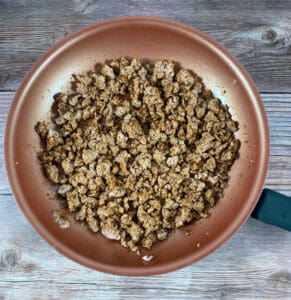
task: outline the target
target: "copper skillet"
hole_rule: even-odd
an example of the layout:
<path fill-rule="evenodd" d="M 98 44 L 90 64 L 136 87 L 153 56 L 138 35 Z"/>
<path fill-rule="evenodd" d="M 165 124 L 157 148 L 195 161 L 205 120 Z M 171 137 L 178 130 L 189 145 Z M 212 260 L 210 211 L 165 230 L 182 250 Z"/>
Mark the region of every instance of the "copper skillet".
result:
<path fill-rule="evenodd" d="M 214 40 L 194 29 L 172 21 L 157 18 L 141 17 L 122 17 L 93 24 L 70 35 L 59 42 L 44 55 L 32 68 L 25 77 L 16 94 L 9 114 L 6 131 L 5 148 L 6 165 L 9 179 L 13 192 L 18 204 L 29 221 L 41 236 L 53 247 L 66 256 L 79 263 L 94 269 L 119 275 L 145 275 L 162 273 L 177 269 L 197 261 L 211 253 L 228 240 L 246 220 L 254 208 L 261 192 L 266 174 L 269 155 L 269 135 L 267 121 L 262 102 L 254 85 L 247 73 L 232 55 Z M 43 175 L 35 154 L 39 149 L 39 141 L 33 127 L 38 120 L 48 119 L 53 94 L 65 87 L 72 74 L 90 70 L 95 63 L 122 56 L 145 58 L 151 60 L 162 58 L 170 59 L 179 62 L 185 67 L 198 73 L 219 98 L 229 105 L 232 115 L 241 124 L 237 135 L 242 142 L 239 159 L 235 163 L 231 170 L 229 186 L 225 191 L 225 195 L 211 211 L 211 217 L 197 222 L 173 233 L 168 240 L 158 243 L 149 251 L 143 251 L 143 255 L 153 255 L 154 259 L 146 263 L 137 255 L 120 246 L 117 242 L 109 241 L 99 234 L 92 234 L 71 219 L 71 227 L 63 230 L 52 220 L 51 211 L 60 208 L 59 201 L 55 201 L 55 196 L 50 184 Z M 186 230 L 192 230 L 192 235 L 185 235 Z"/>

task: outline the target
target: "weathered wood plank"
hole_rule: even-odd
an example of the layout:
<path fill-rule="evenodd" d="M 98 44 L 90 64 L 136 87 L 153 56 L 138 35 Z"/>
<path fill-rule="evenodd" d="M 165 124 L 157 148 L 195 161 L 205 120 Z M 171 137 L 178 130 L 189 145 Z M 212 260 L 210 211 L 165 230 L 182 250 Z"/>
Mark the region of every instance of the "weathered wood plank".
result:
<path fill-rule="evenodd" d="M 23 217 L 12 196 L 8 195 L 0 195 L 0 212 L 10 212 L 2 214 L 0 220 L 1 235 L 0 244 L 0 299 L 37 299 L 41 298 L 54 299 L 78 299 L 82 298 L 95 299 L 173 299 L 203 299 L 207 298 L 224 299 L 275 299 L 291 299 L 291 259 L 290 255 L 291 233 L 255 220 L 250 219 L 231 240 L 209 257 L 189 267 L 168 274 L 149 277 L 121 277 L 105 274 L 87 269 L 67 259 L 46 244 L 34 231 Z"/>
<path fill-rule="evenodd" d="M 271 154 L 268 175 L 266 181 L 266 187 L 276 190 L 291 196 L 291 94 L 262 94 L 262 96 L 268 116 L 270 126 L 271 144 Z M 3 148 L 4 132 L 6 119 L 11 101 L 14 94 L 13 92 L 2 92 L 0 95 L 0 194 L 9 194 L 11 193 L 8 182 L 4 165 Z"/>
<path fill-rule="evenodd" d="M 217 1 L 133 0 L 117 1 L 103 0 L 65 1 L 0 0 L 0 90 L 13 92 L 0 92 L 0 226 L 1 230 L 0 249 L 0 299 L 135 299 L 203 299 L 207 298 L 222 299 L 291 299 L 291 233 L 250 218 L 235 236 L 227 243 L 212 255 L 189 267 L 164 275 L 138 278 L 113 276 L 87 269 L 67 259 L 46 244 L 35 232 L 24 218 L 11 194 L 5 171 L 3 152 L 3 139 L 7 114 L 14 92 L 28 69 L 47 49 L 68 33 L 99 20 L 122 15 L 141 15 L 160 16 L 180 21 L 197 28 L 215 38 L 229 49 L 241 62 L 249 72 L 261 92 L 272 92 L 262 95 L 271 128 L 271 156 L 266 186 L 291 196 L 291 17 L 291 1 Z"/>
<path fill-rule="evenodd" d="M 229 49 L 241 62 L 249 72 L 261 92 L 291 92 L 290 78 L 291 74 L 291 17 L 291 1 L 195 1 L 187 0 L 183 1 L 167 0 L 114 1 L 102 0 L 97 1 L 87 0 L 81 2 L 65 0 L 60 4 L 58 0 L 48 1 L 13 1 L 5 0 L 0 2 L 0 18 L 1 22 L 0 41 L 0 90 L 14 90 L 19 84 L 25 73 L 32 65 L 45 51 L 68 33 L 99 20 L 124 15 L 138 15 L 159 16 L 176 20 L 197 28 L 215 38 Z"/>

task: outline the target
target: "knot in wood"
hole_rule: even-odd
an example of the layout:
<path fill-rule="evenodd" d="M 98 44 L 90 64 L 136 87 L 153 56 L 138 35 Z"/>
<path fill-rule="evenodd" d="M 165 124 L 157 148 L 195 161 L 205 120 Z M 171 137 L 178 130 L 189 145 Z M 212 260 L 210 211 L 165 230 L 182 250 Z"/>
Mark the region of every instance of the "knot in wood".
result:
<path fill-rule="evenodd" d="M 7 250 L 1 255 L 0 268 L 1 269 L 14 269 L 18 267 L 21 261 L 21 257 L 22 255 L 21 250 L 16 248 L 12 248 L 12 249 Z"/>
<path fill-rule="evenodd" d="M 270 28 L 268 29 L 266 29 L 262 34 L 262 39 L 267 41 L 271 43 L 272 43 L 276 40 L 277 34 L 277 33 L 274 29 Z"/>

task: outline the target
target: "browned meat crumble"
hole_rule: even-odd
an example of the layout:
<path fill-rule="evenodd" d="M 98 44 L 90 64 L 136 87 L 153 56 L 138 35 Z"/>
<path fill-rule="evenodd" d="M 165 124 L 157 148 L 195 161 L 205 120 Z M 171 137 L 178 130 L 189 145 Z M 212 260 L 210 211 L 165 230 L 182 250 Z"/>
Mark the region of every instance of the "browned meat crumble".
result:
<path fill-rule="evenodd" d="M 238 123 L 233 120 L 227 106 L 222 104 L 203 84 L 197 75 L 185 69 L 176 67 L 173 62 L 165 60 L 156 61 L 155 65 L 142 64 L 140 60 L 122 58 L 102 65 L 100 71 L 90 72 L 85 75 L 74 75 L 71 90 L 67 93 L 59 93 L 55 95 L 52 110 L 53 127 L 49 129 L 45 122 L 38 122 L 35 128 L 42 141 L 43 149 L 38 156 L 49 180 L 58 187 L 58 193 L 66 199 L 68 210 L 73 213 L 75 218 L 94 232 L 100 231 L 107 239 L 119 240 L 121 245 L 137 252 L 140 246 L 150 248 L 155 242 L 166 239 L 170 231 L 198 219 L 207 217 L 210 209 L 223 194 L 229 177 L 228 173 L 238 154 L 240 143 L 234 134 L 238 129 Z"/>

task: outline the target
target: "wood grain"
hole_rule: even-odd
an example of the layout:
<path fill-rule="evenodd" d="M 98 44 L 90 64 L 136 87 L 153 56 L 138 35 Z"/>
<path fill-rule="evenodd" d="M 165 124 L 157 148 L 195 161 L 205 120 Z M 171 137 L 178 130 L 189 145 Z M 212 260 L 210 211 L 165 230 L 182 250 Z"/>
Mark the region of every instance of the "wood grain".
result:
<path fill-rule="evenodd" d="M 11 195 L 1 195 L 0 208 L 1 212 L 10 212 L 2 214 L 0 225 L 2 229 L 0 244 L 0 299 L 81 299 L 178 299 L 205 299 L 209 298 L 220 299 L 274 299 L 275 294 L 278 299 L 291 299 L 291 260 L 290 255 L 291 233 L 255 220 L 251 218 L 231 240 L 209 257 L 189 267 L 164 275 L 145 277 L 120 277 L 106 274 L 87 269 L 67 259 L 46 244 L 34 231 L 23 217 Z"/>
<path fill-rule="evenodd" d="M 261 93 L 269 119 L 271 142 L 271 154 L 266 186 L 291 196 L 291 1 L 222 1 L 128 0 L 123 1 L 103 0 L 44 1 L 24 0 L 0 0 L 0 210 L 1 214 L 0 223 L 1 232 L 0 247 L 0 299 L 150 299 L 291 299 L 291 233 L 250 218 L 242 228 L 222 247 L 210 256 L 191 266 L 165 275 L 146 277 L 120 277 L 106 274 L 87 269 L 69 260 L 47 245 L 35 232 L 24 218 L 11 194 L 5 170 L 3 144 L 6 119 L 14 93 L 24 75 L 37 59 L 50 47 L 70 32 L 99 20 L 124 15 L 139 15 L 160 16 L 176 20 L 197 28 L 213 37 L 230 50 L 242 63 L 254 80 Z"/>
<path fill-rule="evenodd" d="M 30 299 L 34 298 L 59 299 L 79 299 L 83 297 L 90 299 L 175 299 L 179 296 L 183 299 L 203 299 L 207 298 L 224 299 L 291 299 L 291 258 L 290 254 L 291 240 L 291 233 L 255 220 L 251 218 L 232 239 L 212 255 L 194 265 L 168 274 L 157 276 L 136 278 L 132 277 L 119 277 L 89 270 L 67 259 L 46 244 L 34 231 L 22 215 L 15 202 L 9 188 L 3 162 L 3 146 L 4 128 L 9 107 L 14 94 L 13 92 L 1 92 L 0 97 L 0 211 L 4 212 L 0 220 L 0 225 L 2 236 L 0 240 L 0 299 Z M 271 156 L 268 176 L 266 182 L 266 186 L 280 191 L 291 196 L 291 138 L 291 94 L 262 94 L 270 125 L 271 141 Z"/>
<path fill-rule="evenodd" d="M 271 145 L 271 152 L 268 175 L 266 181 L 266 187 L 270 188 L 291 196 L 291 94 L 262 94 L 262 97 L 268 117 L 270 129 Z M 4 133 L 6 118 L 7 118 L 8 110 L 14 94 L 13 92 L 1 92 L 0 95 L 0 173 L 0 194 L 11 194 L 4 165 L 3 150 Z"/>
<path fill-rule="evenodd" d="M 237 57 L 250 74 L 261 92 L 291 92 L 290 80 L 291 76 L 291 1 L 199 1 L 185 0 L 181 1 L 171 0 L 128 0 L 124 1 L 92 0 L 76 1 L 65 0 L 60 2 L 56 0 L 46 1 L 19 1 L 1 0 L 0 5 L 0 20 L 1 24 L 0 37 L 0 90 L 15 90 L 26 72 L 45 51 L 68 33 L 99 20 L 124 15 L 138 15 L 159 16 L 176 20 L 197 28 L 208 34 L 219 41 Z"/>

